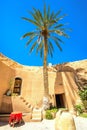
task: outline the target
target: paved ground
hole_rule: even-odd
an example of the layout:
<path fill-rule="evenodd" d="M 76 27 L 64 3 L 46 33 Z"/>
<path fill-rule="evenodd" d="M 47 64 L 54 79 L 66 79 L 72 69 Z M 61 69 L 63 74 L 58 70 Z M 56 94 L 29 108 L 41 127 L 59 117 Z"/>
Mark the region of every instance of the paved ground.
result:
<path fill-rule="evenodd" d="M 26 123 L 19 125 L 19 124 L 14 127 L 14 128 L 9 126 L 9 124 L 3 123 L 0 122 L 0 130 L 55 130 L 54 125 L 55 120 L 47 120 L 45 119 L 41 122 L 32 122 Z M 74 118 L 76 126 L 76 130 L 87 130 L 87 118 L 76 117 Z"/>

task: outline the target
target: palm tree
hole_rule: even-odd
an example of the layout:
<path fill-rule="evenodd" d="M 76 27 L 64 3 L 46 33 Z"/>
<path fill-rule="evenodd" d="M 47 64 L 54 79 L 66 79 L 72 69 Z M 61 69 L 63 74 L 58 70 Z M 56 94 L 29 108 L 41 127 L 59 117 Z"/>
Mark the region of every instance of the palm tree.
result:
<path fill-rule="evenodd" d="M 36 29 L 33 31 L 25 33 L 22 37 L 23 38 L 24 38 L 28 37 L 29 39 L 26 44 L 26 45 L 30 45 L 31 43 L 31 47 L 29 51 L 31 53 L 35 48 L 36 50 L 36 55 L 39 51 L 40 53 L 41 58 L 42 56 L 44 57 L 43 60 L 43 70 L 44 86 L 44 97 L 48 98 L 49 96 L 49 92 L 48 79 L 47 62 L 47 56 L 49 55 L 53 56 L 54 48 L 53 44 L 55 43 L 58 48 L 59 48 L 61 52 L 62 50 L 62 49 L 60 45 L 60 43 L 64 43 L 63 42 L 60 38 L 62 36 L 66 37 L 67 38 L 69 37 L 65 32 L 66 29 L 62 26 L 66 25 L 58 22 L 65 17 L 65 14 L 61 16 L 60 17 L 61 10 L 57 11 L 59 12 L 54 13 L 54 11 L 51 12 L 50 10 L 50 6 L 49 5 L 47 9 L 45 4 L 44 6 L 43 13 L 38 9 L 33 8 L 33 11 L 32 12 L 28 12 L 30 15 L 31 13 L 32 19 L 24 17 L 22 17 L 23 20 L 27 20 L 26 21 L 31 23 L 36 26 Z"/>

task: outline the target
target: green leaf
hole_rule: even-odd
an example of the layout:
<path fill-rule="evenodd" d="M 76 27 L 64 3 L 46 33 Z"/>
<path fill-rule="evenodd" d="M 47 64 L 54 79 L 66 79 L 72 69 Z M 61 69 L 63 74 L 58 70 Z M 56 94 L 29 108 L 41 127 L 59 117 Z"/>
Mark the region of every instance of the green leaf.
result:
<path fill-rule="evenodd" d="M 37 44 L 37 42 L 36 40 L 30 49 L 29 53 L 31 53 L 34 49 Z"/>
<path fill-rule="evenodd" d="M 36 22 L 41 26 L 40 24 L 40 20 L 38 16 L 37 16 L 35 12 L 35 14 L 32 12 L 30 12 L 30 13 Z"/>
<path fill-rule="evenodd" d="M 55 14 L 55 18 L 61 13 L 62 9 L 61 9 Z"/>
<path fill-rule="evenodd" d="M 46 9 L 46 4 L 44 2 L 44 20 L 48 19 L 47 18 Z"/>
<path fill-rule="evenodd" d="M 70 38 L 69 35 L 63 32 L 62 32 L 64 37 L 69 38 Z"/>
<path fill-rule="evenodd" d="M 33 32 L 27 32 L 29 33 L 25 33 L 22 37 L 23 38 L 30 36 L 35 33 Z"/>
<path fill-rule="evenodd" d="M 51 38 L 57 40 L 58 42 L 65 43 L 57 36 L 51 36 Z"/>
<path fill-rule="evenodd" d="M 43 46 L 43 42 L 41 40 L 40 45 L 39 43 L 37 49 L 36 53 L 38 53 L 38 52 Z"/>
<path fill-rule="evenodd" d="M 36 35 L 35 35 L 31 37 L 30 38 L 26 44 L 27 47 L 32 41 L 32 39 L 33 41 Z"/>
<path fill-rule="evenodd" d="M 41 29 L 41 26 L 35 21 L 28 18 L 22 17 L 22 19 L 27 21 L 30 22 L 36 26 L 40 27 Z"/>
<path fill-rule="evenodd" d="M 43 52 L 43 48 L 41 48 L 40 51 L 40 56 L 42 59 Z"/>
<path fill-rule="evenodd" d="M 66 16 L 68 15 L 66 14 L 65 14 L 61 16 L 56 19 L 57 22 L 62 19 Z"/>
<path fill-rule="evenodd" d="M 57 29 L 55 28 L 59 28 L 63 26 L 64 26 L 64 24 L 60 24 L 58 25 L 57 25 L 53 28 Z"/>
<path fill-rule="evenodd" d="M 56 44 L 60 51 L 62 51 L 62 49 L 60 45 L 57 41 L 54 40 Z"/>
<path fill-rule="evenodd" d="M 54 49 L 52 44 L 51 41 L 48 41 L 48 54 L 51 55 L 52 58 L 53 56 Z"/>
<path fill-rule="evenodd" d="M 53 39 L 57 46 L 60 50 L 61 52 L 62 50 L 62 49 L 58 41 L 60 40 L 56 37 L 52 36 L 52 40 Z"/>
<path fill-rule="evenodd" d="M 48 6 L 47 17 L 48 21 L 49 20 L 50 12 L 50 6 Z"/>

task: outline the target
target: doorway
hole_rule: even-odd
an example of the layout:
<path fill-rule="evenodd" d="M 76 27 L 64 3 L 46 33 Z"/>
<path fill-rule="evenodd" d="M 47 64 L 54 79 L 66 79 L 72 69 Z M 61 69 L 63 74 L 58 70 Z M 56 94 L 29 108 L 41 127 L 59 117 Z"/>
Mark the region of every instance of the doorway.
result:
<path fill-rule="evenodd" d="M 56 103 L 57 108 L 65 108 L 64 101 L 64 94 L 57 94 L 55 95 Z"/>

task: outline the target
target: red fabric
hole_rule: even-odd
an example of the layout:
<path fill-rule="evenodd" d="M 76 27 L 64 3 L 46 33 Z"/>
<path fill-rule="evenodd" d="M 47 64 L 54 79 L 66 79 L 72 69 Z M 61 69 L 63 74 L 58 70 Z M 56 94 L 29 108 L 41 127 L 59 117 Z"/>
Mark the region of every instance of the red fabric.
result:
<path fill-rule="evenodd" d="M 14 112 L 16 113 L 11 113 L 9 119 L 9 123 L 14 122 L 19 122 L 22 118 L 22 113 L 18 113 Z"/>

